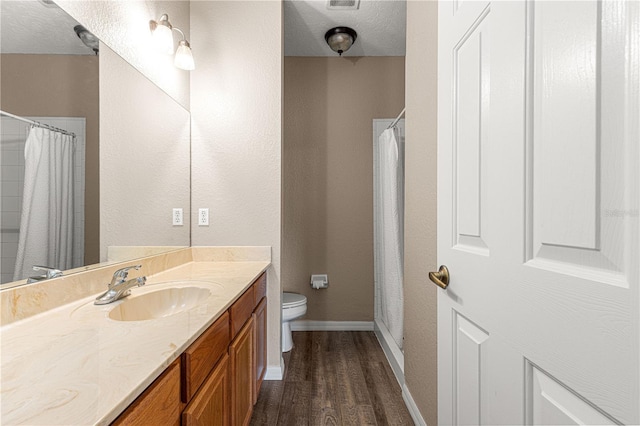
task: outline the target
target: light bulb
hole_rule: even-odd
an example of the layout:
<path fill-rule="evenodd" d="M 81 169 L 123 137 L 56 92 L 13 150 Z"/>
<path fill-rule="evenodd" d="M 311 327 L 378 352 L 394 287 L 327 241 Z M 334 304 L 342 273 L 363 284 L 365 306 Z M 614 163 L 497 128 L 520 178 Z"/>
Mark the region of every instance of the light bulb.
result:
<path fill-rule="evenodd" d="M 173 37 L 171 24 L 169 23 L 167 15 L 162 15 L 159 22 L 152 21 L 150 22 L 152 34 L 152 41 L 155 49 L 159 52 L 166 54 L 173 54 Z"/>
<path fill-rule="evenodd" d="M 191 49 L 189 43 L 185 40 L 181 40 L 177 49 L 174 60 L 174 65 L 181 69 L 190 71 L 195 69 L 195 65 Z"/>
<path fill-rule="evenodd" d="M 349 35 L 344 33 L 339 33 L 333 35 L 328 38 L 328 43 L 332 49 L 340 54 L 340 55 L 344 52 L 348 50 L 351 46 L 353 42 L 353 38 Z"/>

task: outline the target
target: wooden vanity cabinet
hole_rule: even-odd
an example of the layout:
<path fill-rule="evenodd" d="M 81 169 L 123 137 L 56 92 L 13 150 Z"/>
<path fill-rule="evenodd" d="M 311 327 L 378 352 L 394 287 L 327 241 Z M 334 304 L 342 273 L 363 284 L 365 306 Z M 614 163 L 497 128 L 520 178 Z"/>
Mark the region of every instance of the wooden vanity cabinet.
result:
<path fill-rule="evenodd" d="M 114 421 L 112 425 L 181 425 L 185 426 L 206 425 L 248 425 L 266 369 L 266 273 L 262 275 L 177 359 Z"/>
<path fill-rule="evenodd" d="M 232 342 L 229 348 L 231 374 L 231 426 L 243 426 L 248 424 L 266 371 L 266 273 L 263 273 L 245 293 L 230 307 Z"/>

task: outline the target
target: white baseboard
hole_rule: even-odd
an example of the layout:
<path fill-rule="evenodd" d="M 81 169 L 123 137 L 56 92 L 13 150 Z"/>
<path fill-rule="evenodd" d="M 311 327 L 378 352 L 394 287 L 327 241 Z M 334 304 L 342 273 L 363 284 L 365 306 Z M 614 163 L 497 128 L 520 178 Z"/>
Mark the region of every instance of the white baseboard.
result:
<path fill-rule="evenodd" d="M 391 335 L 385 325 L 381 321 L 376 319 L 374 322 L 375 332 L 377 338 L 389 363 L 400 386 L 402 387 L 405 383 L 404 374 L 404 355 Z"/>
<path fill-rule="evenodd" d="M 414 422 L 418 426 L 427 426 L 427 425 L 409 391 L 405 383 L 402 387 L 402 395 L 403 399 Z"/>
<path fill-rule="evenodd" d="M 279 381 L 283 379 L 285 367 L 284 360 L 282 356 L 280 358 L 280 366 L 268 366 L 265 375 L 264 380 L 277 380 Z"/>
<path fill-rule="evenodd" d="M 291 330 L 294 331 L 374 331 L 374 325 L 372 321 L 318 321 L 300 320 L 291 322 Z"/>

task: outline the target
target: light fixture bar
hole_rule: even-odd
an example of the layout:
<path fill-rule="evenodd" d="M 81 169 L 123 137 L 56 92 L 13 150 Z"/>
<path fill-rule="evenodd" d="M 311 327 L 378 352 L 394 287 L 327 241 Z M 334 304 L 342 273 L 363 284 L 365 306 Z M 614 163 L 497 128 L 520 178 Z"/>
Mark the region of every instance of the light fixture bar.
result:
<path fill-rule="evenodd" d="M 175 51 L 174 64 L 178 68 L 186 70 L 194 70 L 195 66 L 192 53 L 189 42 L 186 39 L 184 32 L 178 28 L 171 25 L 167 14 L 163 14 L 158 21 L 150 20 L 149 24 L 154 46 L 160 52 L 170 54 L 174 54 L 174 44 L 172 30 L 179 32 L 183 39 L 179 41 L 177 50 Z"/>

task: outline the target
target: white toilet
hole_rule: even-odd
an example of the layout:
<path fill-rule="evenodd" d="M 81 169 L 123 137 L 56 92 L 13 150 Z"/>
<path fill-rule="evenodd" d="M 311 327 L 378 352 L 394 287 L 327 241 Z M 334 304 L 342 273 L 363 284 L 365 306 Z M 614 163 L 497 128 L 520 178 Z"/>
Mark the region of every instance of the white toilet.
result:
<path fill-rule="evenodd" d="M 291 350 L 293 346 L 292 336 L 290 324 L 290 321 L 301 317 L 307 312 L 307 299 L 304 295 L 293 293 L 284 292 L 282 302 L 282 352 L 287 352 Z"/>

